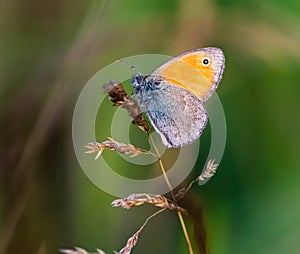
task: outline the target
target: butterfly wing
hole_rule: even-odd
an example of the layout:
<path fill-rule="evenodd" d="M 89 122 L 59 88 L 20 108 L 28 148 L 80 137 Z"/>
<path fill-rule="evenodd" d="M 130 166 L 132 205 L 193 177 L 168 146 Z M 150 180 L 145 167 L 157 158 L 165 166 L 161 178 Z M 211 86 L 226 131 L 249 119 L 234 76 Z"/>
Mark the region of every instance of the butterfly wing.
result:
<path fill-rule="evenodd" d="M 178 56 L 167 62 L 153 72 L 153 76 L 161 76 L 169 83 L 189 91 L 198 97 L 202 101 L 206 101 L 216 89 L 222 77 L 224 67 L 225 59 L 222 49 L 210 47 L 208 48 L 202 48 L 186 52 Z"/>
<path fill-rule="evenodd" d="M 147 114 L 154 128 L 160 135 L 164 144 L 169 147 L 180 147 L 189 144 L 198 139 L 206 125 L 208 117 L 204 107 L 200 99 L 188 91 L 180 87 L 172 85 L 165 81 L 154 82 L 153 80 L 149 80 L 145 83 L 156 84 L 155 86 L 149 86 L 145 85 L 144 89 L 140 90 L 137 94 L 139 102 L 143 109 Z"/>

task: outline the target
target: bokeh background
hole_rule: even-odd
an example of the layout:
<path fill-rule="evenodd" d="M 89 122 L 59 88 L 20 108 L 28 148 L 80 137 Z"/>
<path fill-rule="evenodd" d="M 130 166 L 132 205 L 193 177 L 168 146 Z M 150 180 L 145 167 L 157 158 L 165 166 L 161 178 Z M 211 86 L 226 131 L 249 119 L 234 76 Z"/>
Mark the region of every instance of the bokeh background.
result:
<path fill-rule="evenodd" d="M 235 0 L 193 0 L 109 1 L 31 0 L 15 1 L 1 0 L 0 5 L 0 181 L 0 254 L 35 253 L 40 254 L 57 253 L 59 248 L 79 246 L 91 250 L 101 248 L 107 252 L 120 249 L 154 209 L 148 205 L 127 211 L 110 207 L 110 203 L 114 198 L 92 184 L 81 170 L 74 154 L 71 134 L 73 110 L 79 93 L 89 79 L 99 70 L 116 59 L 139 54 L 153 53 L 173 56 L 191 49 L 207 46 L 218 46 L 224 50 L 226 57 L 226 67 L 224 77 L 218 90 L 226 115 L 228 130 L 226 151 L 216 176 L 203 187 L 194 186 L 190 194 L 188 206 L 193 207 L 200 221 L 188 221 L 189 233 L 193 236 L 193 225 L 199 223 L 201 228 L 206 231 L 208 248 L 211 254 L 284 253 L 299 253 L 300 227 L 300 164 L 299 159 L 300 137 L 300 85 L 300 1 L 290 0 L 239 1 Z M 168 212 L 157 217 L 145 228 L 133 253 L 188 253 L 186 245 L 178 219 L 174 213 Z M 204 161 L 200 158 L 196 168 L 201 166 Z M 193 244 L 197 250 L 197 240 L 193 240 Z"/>

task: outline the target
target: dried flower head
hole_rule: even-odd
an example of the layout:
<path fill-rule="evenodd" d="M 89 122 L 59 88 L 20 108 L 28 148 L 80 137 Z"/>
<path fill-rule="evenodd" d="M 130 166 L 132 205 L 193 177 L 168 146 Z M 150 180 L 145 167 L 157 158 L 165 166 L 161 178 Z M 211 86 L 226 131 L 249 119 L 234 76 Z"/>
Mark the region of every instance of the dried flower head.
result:
<path fill-rule="evenodd" d="M 145 204 L 145 203 L 152 204 L 158 207 L 165 208 L 175 211 L 179 211 L 187 215 L 187 211 L 176 203 L 175 202 L 168 199 L 164 196 L 156 194 L 153 194 L 141 193 L 139 194 L 132 194 L 127 197 L 122 199 L 118 199 L 113 201 L 112 204 L 113 207 L 117 207 L 121 206 L 126 209 L 129 209 L 134 206 L 139 206 Z"/>
<path fill-rule="evenodd" d="M 114 103 L 113 106 L 120 106 L 128 111 L 129 114 L 133 119 L 132 123 L 137 126 L 144 131 L 149 134 L 150 132 L 150 128 L 147 122 L 143 116 L 141 112 L 140 108 L 136 100 L 129 96 L 128 95 L 124 89 L 123 85 L 119 82 L 115 81 L 110 81 L 110 82 L 104 85 L 103 88 L 105 94 L 106 92 L 109 96 L 110 100 Z"/>
<path fill-rule="evenodd" d="M 88 153 L 97 153 L 95 160 L 99 158 L 104 150 L 107 149 L 107 150 L 116 151 L 123 154 L 130 154 L 130 157 L 135 157 L 141 154 L 151 155 L 152 156 L 156 157 L 156 155 L 149 151 L 138 148 L 130 144 L 127 144 L 116 141 L 111 138 L 108 138 L 108 140 L 101 143 L 96 142 L 92 142 L 88 143 L 85 147 L 89 150 L 85 152 Z"/>
<path fill-rule="evenodd" d="M 197 179 L 200 183 L 202 181 L 206 181 L 210 178 L 216 173 L 216 169 L 218 168 L 218 164 L 215 164 L 215 159 L 210 159 L 207 164 L 206 167 L 206 169 L 204 171 Z"/>
<path fill-rule="evenodd" d="M 60 252 L 67 254 L 91 254 L 93 253 L 89 253 L 85 250 L 81 248 L 77 247 L 76 246 L 75 250 L 67 249 L 60 249 Z M 103 250 L 97 249 L 97 254 L 105 254 L 105 252 L 101 251 Z"/>
<path fill-rule="evenodd" d="M 118 254 L 130 254 L 132 249 L 137 243 L 139 234 L 140 234 L 140 231 L 137 232 L 131 237 L 127 240 L 126 246 L 119 251 Z"/>
<path fill-rule="evenodd" d="M 103 91 L 109 95 L 109 99 L 114 103 L 113 106 L 119 106 L 123 104 L 124 102 L 128 97 L 128 95 L 124 89 L 123 84 L 113 80 L 108 83 L 103 85 Z"/>
<path fill-rule="evenodd" d="M 176 194 L 175 197 L 177 201 L 183 198 L 185 195 L 190 189 L 195 182 L 197 182 L 202 185 L 206 183 L 216 172 L 216 170 L 218 166 L 218 164 L 214 164 L 215 159 L 210 159 L 207 164 L 205 169 L 203 173 L 191 182 L 190 183 L 187 188 L 184 187 L 180 189 L 179 190 Z"/>

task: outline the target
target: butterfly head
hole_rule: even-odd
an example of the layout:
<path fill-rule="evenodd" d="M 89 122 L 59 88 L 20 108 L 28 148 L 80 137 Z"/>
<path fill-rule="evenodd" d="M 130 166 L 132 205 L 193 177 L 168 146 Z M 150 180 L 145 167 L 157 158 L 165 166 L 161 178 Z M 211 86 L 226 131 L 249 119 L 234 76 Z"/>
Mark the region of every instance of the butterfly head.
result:
<path fill-rule="evenodd" d="M 133 75 L 131 79 L 131 83 L 137 92 L 140 90 L 143 83 L 145 77 L 143 76 L 145 75 L 143 75 L 139 73 L 140 74 L 137 74 Z"/>

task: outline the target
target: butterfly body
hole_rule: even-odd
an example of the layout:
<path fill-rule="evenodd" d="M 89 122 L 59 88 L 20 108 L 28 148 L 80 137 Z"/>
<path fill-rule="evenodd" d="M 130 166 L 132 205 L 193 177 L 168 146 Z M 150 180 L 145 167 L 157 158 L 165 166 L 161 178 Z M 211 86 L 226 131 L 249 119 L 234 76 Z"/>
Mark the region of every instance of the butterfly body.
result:
<path fill-rule="evenodd" d="M 148 116 L 155 130 L 160 134 L 163 144 L 169 147 L 180 147 L 194 142 L 202 133 L 208 121 L 207 113 L 203 104 L 211 95 L 217 87 L 222 75 L 224 64 L 224 56 L 222 51 L 217 48 L 202 48 L 184 53 L 172 59 L 157 69 L 152 74 L 145 76 L 138 74 L 133 76 L 131 82 L 135 89 L 138 101 L 142 109 Z"/>

